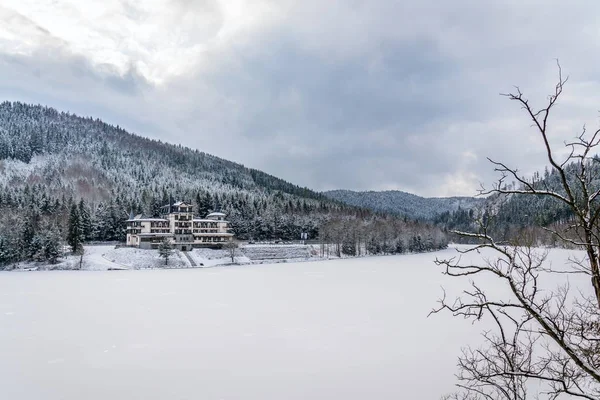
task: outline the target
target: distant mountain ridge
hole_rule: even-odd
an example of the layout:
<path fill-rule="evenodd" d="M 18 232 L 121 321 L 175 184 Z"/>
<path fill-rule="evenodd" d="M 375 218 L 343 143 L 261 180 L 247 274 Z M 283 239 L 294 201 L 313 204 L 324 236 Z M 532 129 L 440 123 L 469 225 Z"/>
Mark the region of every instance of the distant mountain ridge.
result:
<path fill-rule="evenodd" d="M 406 216 L 413 219 L 430 220 L 443 213 L 456 211 L 460 209 L 470 210 L 482 204 L 486 200 L 472 197 L 440 197 L 426 198 L 409 193 L 397 190 L 383 191 L 362 191 L 340 190 L 330 190 L 322 193 L 329 198 L 349 205 L 364 208 L 378 212 L 383 212 Z"/>

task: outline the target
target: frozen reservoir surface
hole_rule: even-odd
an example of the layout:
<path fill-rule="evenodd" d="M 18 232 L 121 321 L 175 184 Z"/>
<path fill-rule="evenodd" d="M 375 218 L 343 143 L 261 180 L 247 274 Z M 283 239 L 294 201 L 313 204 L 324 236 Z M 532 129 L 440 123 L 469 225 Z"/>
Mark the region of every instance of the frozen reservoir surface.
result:
<path fill-rule="evenodd" d="M 455 255 L 453 248 L 436 253 L 314 262 L 180 270 L 12 272 L 0 273 L 0 389 L 2 399 L 129 399 L 380 399 L 435 399 L 453 389 L 456 360 L 461 346 L 478 341 L 480 327 L 445 314 L 426 317 L 441 294 L 440 286 L 456 287 L 459 282 L 443 276 L 432 260 Z"/>

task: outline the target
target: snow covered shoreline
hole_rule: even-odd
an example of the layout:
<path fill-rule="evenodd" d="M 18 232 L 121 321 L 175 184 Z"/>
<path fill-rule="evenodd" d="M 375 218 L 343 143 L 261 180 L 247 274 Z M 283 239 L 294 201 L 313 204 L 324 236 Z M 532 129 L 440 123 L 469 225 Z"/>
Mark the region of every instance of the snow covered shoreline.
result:
<path fill-rule="evenodd" d="M 244 245 L 237 249 L 233 263 L 228 250 L 202 249 L 195 249 L 184 254 L 178 250 L 174 252 L 167 265 L 159 256 L 158 251 L 124 247 L 118 247 L 112 244 L 85 245 L 83 257 L 76 255 L 68 255 L 60 259 L 58 263 L 52 264 L 37 262 L 23 262 L 17 263 L 4 270 L 9 271 L 30 271 L 71 270 L 94 271 L 121 270 L 158 269 L 207 268 L 220 266 L 251 265 L 335 260 L 383 256 L 379 255 L 346 256 L 338 257 L 331 253 L 325 257 L 320 256 L 319 245 L 283 244 L 252 244 Z"/>

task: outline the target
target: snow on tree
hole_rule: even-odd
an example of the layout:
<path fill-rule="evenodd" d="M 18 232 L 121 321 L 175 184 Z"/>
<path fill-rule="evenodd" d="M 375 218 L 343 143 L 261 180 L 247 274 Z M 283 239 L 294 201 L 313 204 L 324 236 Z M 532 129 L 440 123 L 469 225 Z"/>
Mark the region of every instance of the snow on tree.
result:
<path fill-rule="evenodd" d="M 19 228 L 18 245 L 11 239 L 6 242 L 11 248 L 24 249 L 12 261 L 26 259 L 32 256 L 28 248 L 34 236 L 42 231 L 44 226 L 53 226 L 67 243 L 77 246 L 87 241 L 124 241 L 126 236 L 125 222 L 131 211 L 157 217 L 161 208 L 171 197 L 195 203 L 196 214 L 202 217 L 214 210 L 224 211 L 237 238 L 260 240 L 297 240 L 301 232 L 307 232 L 311 238 L 319 237 L 319 232 L 336 219 L 344 218 L 357 226 L 383 218 L 374 213 L 331 200 L 322 194 L 290 183 L 268 174 L 195 150 L 144 138 L 96 119 L 82 118 L 46 107 L 29 105 L 17 102 L 1 102 L 0 107 L 0 159 L 3 169 L 0 175 L 0 211 L 0 232 L 11 226 Z M 20 220 L 12 225 L 8 217 L 13 216 Z M 428 225 L 426 229 L 441 233 L 438 228 Z M 77 209 L 77 220 L 72 210 L 73 203 Z"/>
<path fill-rule="evenodd" d="M 234 263 L 235 261 L 235 257 L 239 246 L 238 242 L 234 240 L 230 240 L 223 245 L 223 249 L 225 249 L 231 259 L 231 262 Z"/>
<path fill-rule="evenodd" d="M 73 253 L 78 254 L 82 252 L 84 238 L 82 225 L 81 220 L 77 206 L 73 203 L 71 206 L 68 223 L 68 227 L 67 242 L 71 248 Z"/>
<path fill-rule="evenodd" d="M 159 256 L 165 260 L 165 265 L 168 265 L 168 261 L 171 256 L 172 256 L 174 251 L 173 248 L 172 242 L 168 238 L 164 238 L 160 243 L 158 248 Z"/>

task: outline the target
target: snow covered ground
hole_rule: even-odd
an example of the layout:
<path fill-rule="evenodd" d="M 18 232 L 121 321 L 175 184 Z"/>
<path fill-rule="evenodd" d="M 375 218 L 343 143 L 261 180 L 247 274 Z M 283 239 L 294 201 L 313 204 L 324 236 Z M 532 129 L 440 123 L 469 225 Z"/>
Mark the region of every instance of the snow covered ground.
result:
<path fill-rule="evenodd" d="M 335 260 L 323 262 L 250 265 L 223 268 L 123 271 L 0 273 L 0 389 L 3 399 L 98 399 L 328 399 L 436 399 L 453 388 L 456 357 L 461 346 L 478 343 L 481 326 L 445 315 L 426 316 L 441 293 L 440 284 L 450 291 L 459 289 L 458 281 L 442 276 L 433 258 L 455 255 L 451 249 L 434 253 Z M 568 252 L 554 249 L 551 254 L 556 265 L 564 260 Z"/>
<path fill-rule="evenodd" d="M 337 259 L 332 245 L 330 250 L 325 252 L 325 257 L 321 257 L 322 250 L 320 245 L 282 244 L 243 244 L 236 250 L 233 263 L 228 250 L 202 249 L 197 249 L 187 252 L 187 257 L 183 252 L 175 251 L 170 259 L 167 268 L 180 268 L 224 266 L 305 261 L 317 261 L 327 259 Z M 85 250 L 82 261 L 79 256 L 69 255 L 60 259 L 57 264 L 53 264 L 33 262 L 22 262 L 8 268 L 22 271 L 57 270 L 83 270 L 100 271 L 120 269 L 144 269 L 165 268 L 164 259 L 160 258 L 157 250 L 146 250 L 134 248 L 122 247 L 116 248 L 114 244 L 84 245 Z M 350 258 L 343 254 L 341 258 Z M 191 259 L 196 265 L 192 265 Z"/>
<path fill-rule="evenodd" d="M 192 258 L 196 262 L 197 266 L 212 267 L 216 266 L 231 265 L 232 262 L 230 253 L 226 250 L 199 249 L 195 249 L 188 253 Z M 236 250 L 234 258 L 234 263 L 239 265 L 248 264 L 251 262 L 240 250 Z"/>
<path fill-rule="evenodd" d="M 59 260 L 59 263 L 52 265 L 45 263 L 28 262 L 15 265 L 13 269 L 22 270 L 62 270 L 81 269 L 94 271 L 120 269 L 136 269 L 165 268 L 165 263 L 156 250 L 147 250 L 123 247 L 117 248 L 113 245 L 86 245 L 82 261 L 79 256 L 68 256 Z M 233 264 L 228 250 L 196 249 L 187 253 L 197 267 L 211 267 L 235 264 L 239 265 L 250 264 L 258 264 L 266 262 L 282 262 L 301 261 L 319 259 L 317 251 L 310 246 L 298 245 L 245 245 L 236 250 Z M 182 253 L 175 251 L 168 264 L 168 268 L 187 268 L 192 267 L 191 261 Z"/>
<path fill-rule="evenodd" d="M 160 258 L 157 251 L 146 250 L 142 250 L 134 248 L 115 248 L 115 245 L 85 245 L 83 258 L 75 255 L 69 255 L 60 259 L 58 263 L 54 264 L 33 262 L 22 262 L 13 266 L 13 269 L 21 271 L 66 270 L 80 270 L 100 271 L 124 269 L 164 268 L 164 259 Z M 189 267 L 190 263 L 179 252 L 175 252 L 169 260 L 169 267 L 174 268 L 182 268 Z"/>
<path fill-rule="evenodd" d="M 154 268 L 160 268 L 165 266 L 165 262 L 164 259 L 160 258 L 157 250 L 146 250 L 134 248 L 114 248 L 114 246 L 105 250 L 104 258 L 127 268 L 133 269 Z M 180 252 L 174 252 L 172 256 L 169 259 L 168 266 L 173 267 L 185 267 L 189 266 L 189 262 L 182 256 Z"/>
<path fill-rule="evenodd" d="M 250 260 L 273 260 L 296 259 L 309 259 L 315 255 L 311 253 L 312 247 L 303 245 L 297 245 L 293 244 L 289 245 L 262 245 L 259 244 L 255 245 L 245 245 L 241 250 Z"/>

